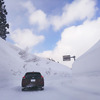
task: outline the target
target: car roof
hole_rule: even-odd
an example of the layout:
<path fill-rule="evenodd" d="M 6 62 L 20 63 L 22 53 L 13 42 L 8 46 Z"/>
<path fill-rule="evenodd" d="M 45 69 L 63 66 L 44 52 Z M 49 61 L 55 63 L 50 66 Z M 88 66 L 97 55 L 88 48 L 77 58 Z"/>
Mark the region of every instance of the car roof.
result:
<path fill-rule="evenodd" d="M 32 73 L 40 74 L 40 72 L 28 72 L 25 74 L 34 74 Z"/>

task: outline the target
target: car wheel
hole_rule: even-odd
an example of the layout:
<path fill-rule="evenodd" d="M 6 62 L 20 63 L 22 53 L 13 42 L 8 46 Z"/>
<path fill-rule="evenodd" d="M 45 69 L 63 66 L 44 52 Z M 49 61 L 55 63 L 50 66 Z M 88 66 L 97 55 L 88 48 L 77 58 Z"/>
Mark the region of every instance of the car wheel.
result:
<path fill-rule="evenodd" d="M 22 88 L 22 91 L 25 91 L 25 88 Z"/>
<path fill-rule="evenodd" d="M 41 87 L 40 90 L 44 90 L 44 87 Z"/>

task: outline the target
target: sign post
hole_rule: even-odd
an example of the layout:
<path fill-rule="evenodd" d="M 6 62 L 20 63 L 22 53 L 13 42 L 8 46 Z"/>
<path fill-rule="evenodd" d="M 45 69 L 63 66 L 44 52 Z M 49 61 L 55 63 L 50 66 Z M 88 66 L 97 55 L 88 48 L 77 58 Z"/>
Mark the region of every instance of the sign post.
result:
<path fill-rule="evenodd" d="M 75 57 L 76 56 L 72 56 L 72 57 L 69 55 L 64 55 L 63 57 L 63 61 L 71 61 L 71 58 L 73 58 L 75 62 Z"/>

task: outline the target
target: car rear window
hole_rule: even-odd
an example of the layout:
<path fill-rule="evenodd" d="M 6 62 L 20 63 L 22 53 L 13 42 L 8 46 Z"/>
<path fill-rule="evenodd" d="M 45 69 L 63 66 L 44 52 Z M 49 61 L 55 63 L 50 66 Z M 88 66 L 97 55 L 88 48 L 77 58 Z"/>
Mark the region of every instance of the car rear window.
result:
<path fill-rule="evenodd" d="M 39 73 L 26 73 L 25 77 L 28 78 L 40 78 L 41 76 L 41 74 Z"/>

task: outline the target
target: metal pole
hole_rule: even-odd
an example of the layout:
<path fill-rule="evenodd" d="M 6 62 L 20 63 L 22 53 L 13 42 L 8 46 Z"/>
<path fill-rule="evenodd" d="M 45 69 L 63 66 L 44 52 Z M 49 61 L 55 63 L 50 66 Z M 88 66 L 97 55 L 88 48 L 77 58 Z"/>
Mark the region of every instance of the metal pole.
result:
<path fill-rule="evenodd" d="M 75 62 L 75 56 L 70 57 L 74 59 Z"/>

